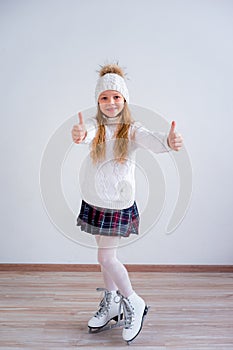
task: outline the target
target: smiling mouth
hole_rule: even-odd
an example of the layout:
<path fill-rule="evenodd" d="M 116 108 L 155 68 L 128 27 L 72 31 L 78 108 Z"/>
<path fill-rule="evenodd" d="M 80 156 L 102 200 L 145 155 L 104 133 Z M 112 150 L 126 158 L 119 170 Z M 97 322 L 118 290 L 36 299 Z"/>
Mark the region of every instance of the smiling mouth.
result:
<path fill-rule="evenodd" d="M 118 109 L 116 108 L 107 108 L 109 109 L 105 109 L 110 112 L 112 111 L 116 111 Z"/>

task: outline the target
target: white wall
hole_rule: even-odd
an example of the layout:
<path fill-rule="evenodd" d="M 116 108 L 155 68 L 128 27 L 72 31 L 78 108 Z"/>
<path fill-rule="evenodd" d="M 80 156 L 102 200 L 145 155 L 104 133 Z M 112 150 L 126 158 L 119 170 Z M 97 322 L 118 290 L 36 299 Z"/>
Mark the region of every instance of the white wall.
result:
<path fill-rule="evenodd" d="M 193 167 L 193 194 L 189 210 L 182 223 L 172 235 L 164 235 L 164 220 L 140 240 L 119 250 L 119 256 L 124 263 L 175 264 L 233 264 L 233 236 L 232 221 L 233 193 L 232 189 L 233 167 L 231 152 L 233 144 L 232 138 L 233 122 L 232 88 L 233 68 L 233 2 L 225 0 L 162 0 L 130 1 L 120 0 L 113 2 L 103 0 L 35 1 L 5 1 L 0 2 L 1 70 L 1 174 L 1 229 L 0 262 L 96 263 L 96 249 L 84 247 L 64 237 L 48 218 L 41 200 L 39 181 L 40 161 L 47 143 L 57 128 L 68 118 L 80 110 L 84 110 L 94 105 L 94 91 L 98 65 L 116 59 L 127 68 L 131 102 L 162 113 L 170 121 L 176 119 L 178 130 L 183 134 Z"/>

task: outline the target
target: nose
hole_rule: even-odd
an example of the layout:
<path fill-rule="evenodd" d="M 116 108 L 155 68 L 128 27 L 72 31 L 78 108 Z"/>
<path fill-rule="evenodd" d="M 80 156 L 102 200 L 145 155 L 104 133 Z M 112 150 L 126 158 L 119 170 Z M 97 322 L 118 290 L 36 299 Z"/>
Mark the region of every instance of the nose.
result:
<path fill-rule="evenodd" d="M 114 97 L 109 97 L 109 103 L 112 104 L 115 102 L 114 99 Z"/>

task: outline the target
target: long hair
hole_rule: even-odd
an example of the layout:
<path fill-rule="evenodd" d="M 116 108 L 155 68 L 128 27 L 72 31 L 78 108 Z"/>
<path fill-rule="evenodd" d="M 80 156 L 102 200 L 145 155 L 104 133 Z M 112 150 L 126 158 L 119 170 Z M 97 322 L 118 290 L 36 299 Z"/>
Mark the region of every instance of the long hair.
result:
<path fill-rule="evenodd" d="M 114 159 L 120 163 L 124 163 L 127 157 L 128 152 L 129 136 L 129 132 L 130 126 L 133 122 L 129 108 L 127 102 L 125 102 L 124 107 L 119 117 L 119 120 L 117 125 L 115 134 L 114 151 Z M 94 164 L 104 160 L 106 153 L 105 130 L 106 118 L 104 118 L 100 109 L 99 104 L 96 117 L 98 128 L 95 136 L 92 142 L 91 151 L 91 157 Z"/>

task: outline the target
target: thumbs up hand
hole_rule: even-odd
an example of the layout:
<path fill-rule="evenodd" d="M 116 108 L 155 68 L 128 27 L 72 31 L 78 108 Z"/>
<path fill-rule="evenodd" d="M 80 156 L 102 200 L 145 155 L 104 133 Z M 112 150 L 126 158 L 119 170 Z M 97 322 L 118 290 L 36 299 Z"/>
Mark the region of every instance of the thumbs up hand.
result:
<path fill-rule="evenodd" d="M 73 126 L 72 133 L 72 138 L 74 142 L 78 144 L 82 142 L 85 138 L 87 133 L 86 130 L 82 115 L 82 114 L 80 111 L 78 114 L 79 122 L 78 124 Z"/>
<path fill-rule="evenodd" d="M 176 132 L 175 131 L 176 124 L 174 120 L 171 125 L 171 127 L 168 136 L 167 141 L 169 146 L 172 150 L 179 151 L 181 148 L 183 144 L 183 139 L 181 135 Z"/>

